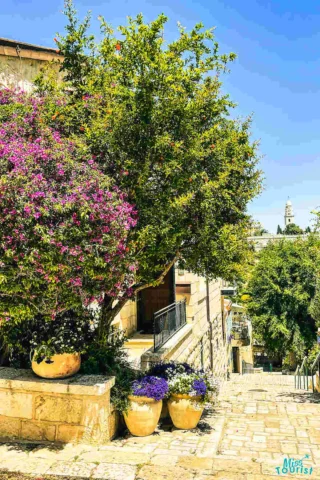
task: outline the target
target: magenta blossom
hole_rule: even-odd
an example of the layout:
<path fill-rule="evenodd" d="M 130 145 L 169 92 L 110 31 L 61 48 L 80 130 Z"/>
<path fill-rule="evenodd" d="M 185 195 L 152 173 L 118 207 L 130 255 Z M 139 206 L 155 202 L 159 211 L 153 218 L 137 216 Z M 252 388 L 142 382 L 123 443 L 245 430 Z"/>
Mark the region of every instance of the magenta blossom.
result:
<path fill-rule="evenodd" d="M 0 91 L 0 220 L 1 224 L 0 243 L 0 272 L 3 277 L 2 292 L 6 294 L 0 297 L 0 318 L 5 310 L 9 312 L 8 318 L 19 318 L 40 312 L 53 319 L 58 312 L 82 305 L 86 305 L 94 300 L 101 302 L 105 293 L 116 298 L 130 293 L 134 272 L 128 233 L 136 226 L 137 218 L 135 207 L 128 203 L 126 197 L 99 168 L 95 160 L 85 147 L 62 137 L 59 133 L 43 124 L 41 114 L 42 99 L 6 89 Z"/>

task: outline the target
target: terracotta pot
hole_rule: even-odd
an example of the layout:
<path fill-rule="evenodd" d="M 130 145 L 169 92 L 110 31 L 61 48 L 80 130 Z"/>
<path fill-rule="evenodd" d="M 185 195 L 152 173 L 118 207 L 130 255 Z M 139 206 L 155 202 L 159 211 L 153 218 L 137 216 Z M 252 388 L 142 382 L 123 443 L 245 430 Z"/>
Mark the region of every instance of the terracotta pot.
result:
<path fill-rule="evenodd" d="M 54 355 L 50 358 L 53 363 L 47 363 L 44 361 L 38 364 L 37 362 L 32 360 L 32 369 L 35 374 L 43 378 L 53 379 L 58 378 L 66 378 L 76 374 L 79 370 L 81 365 L 81 355 L 78 353 L 69 354 L 71 353 L 66 353 L 64 354 L 60 354 Z"/>
<path fill-rule="evenodd" d="M 171 418 L 174 425 L 177 428 L 186 430 L 195 428 L 200 420 L 202 414 L 204 409 L 203 403 L 201 401 L 201 396 L 191 396 L 183 394 L 172 394 L 168 401 L 168 407 Z"/>
<path fill-rule="evenodd" d="M 162 400 L 158 401 L 148 397 L 129 395 L 129 399 L 131 403 L 129 411 L 124 413 L 124 417 L 127 427 L 132 435 L 137 436 L 147 436 L 152 434 L 155 430 L 159 421 L 162 407 Z"/>

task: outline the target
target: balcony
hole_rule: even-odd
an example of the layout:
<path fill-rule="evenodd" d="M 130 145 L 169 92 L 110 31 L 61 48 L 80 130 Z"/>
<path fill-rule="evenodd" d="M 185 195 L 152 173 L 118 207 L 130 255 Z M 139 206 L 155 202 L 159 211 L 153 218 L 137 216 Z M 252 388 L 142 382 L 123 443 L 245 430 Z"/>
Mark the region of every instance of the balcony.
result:
<path fill-rule="evenodd" d="M 250 345 L 250 335 L 249 326 L 245 324 L 233 324 L 232 327 L 231 332 L 231 336 L 232 340 L 239 342 L 241 342 L 243 346 L 247 346 Z"/>
<path fill-rule="evenodd" d="M 153 320 L 154 349 L 154 352 L 158 351 L 170 338 L 186 324 L 186 300 L 181 300 L 183 301 L 176 302 L 154 313 Z"/>

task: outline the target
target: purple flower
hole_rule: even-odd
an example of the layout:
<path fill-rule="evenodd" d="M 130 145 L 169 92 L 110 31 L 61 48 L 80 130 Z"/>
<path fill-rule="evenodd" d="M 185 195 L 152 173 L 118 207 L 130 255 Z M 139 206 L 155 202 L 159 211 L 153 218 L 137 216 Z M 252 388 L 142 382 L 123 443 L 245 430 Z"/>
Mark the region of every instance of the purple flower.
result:
<path fill-rule="evenodd" d="M 196 391 L 197 395 L 205 395 L 207 390 L 207 389 L 206 385 L 203 379 L 199 379 L 201 380 L 194 380 L 192 387 Z"/>
<path fill-rule="evenodd" d="M 138 396 L 145 396 L 149 398 L 152 398 L 156 400 L 162 400 L 168 391 L 168 385 L 166 380 L 162 378 L 159 378 L 151 376 L 146 376 L 141 379 L 134 382 L 132 387 L 133 395 Z"/>
<path fill-rule="evenodd" d="M 147 372 L 151 375 L 163 378 L 167 380 L 174 375 L 180 373 L 192 374 L 195 373 L 195 369 L 185 362 L 183 363 L 167 362 L 169 363 L 160 363 L 156 364 Z"/>

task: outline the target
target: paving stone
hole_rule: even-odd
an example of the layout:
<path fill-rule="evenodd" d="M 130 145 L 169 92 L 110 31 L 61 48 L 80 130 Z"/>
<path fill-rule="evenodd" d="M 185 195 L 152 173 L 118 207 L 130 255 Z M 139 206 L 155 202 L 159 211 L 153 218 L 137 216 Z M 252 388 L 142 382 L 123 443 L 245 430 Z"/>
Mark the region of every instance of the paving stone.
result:
<path fill-rule="evenodd" d="M 193 480 L 194 476 L 192 472 L 185 469 L 177 466 L 173 467 L 159 466 L 145 465 L 147 466 L 142 467 L 136 476 L 136 480 Z"/>
<path fill-rule="evenodd" d="M 49 475 L 62 475 L 72 477 L 90 477 L 93 470 L 97 467 L 96 463 L 76 462 L 55 462 L 51 467 L 46 473 Z"/>
<path fill-rule="evenodd" d="M 0 464 L 0 468 L 5 470 L 6 469 L 11 472 L 19 472 L 29 474 L 44 474 L 48 472 L 53 462 L 48 460 L 42 459 L 37 459 L 29 460 L 9 457 L 7 460 L 3 460 Z"/>
<path fill-rule="evenodd" d="M 208 471 L 212 471 L 213 461 L 213 459 L 207 458 L 200 458 L 193 456 L 188 456 L 183 457 L 180 457 L 178 461 L 177 466 L 179 466 L 189 470 L 197 470 Z"/>
<path fill-rule="evenodd" d="M 136 465 L 141 464 L 148 463 L 150 457 L 146 454 L 134 452 L 126 452 L 124 448 L 124 451 L 94 451 L 86 452 L 80 455 L 79 461 L 92 461 L 100 463 L 110 463 L 121 464 Z"/>
<path fill-rule="evenodd" d="M 104 480 L 134 480 L 135 478 L 137 468 L 135 466 L 129 465 L 112 464 L 100 463 L 93 472 L 91 479 Z"/>
<path fill-rule="evenodd" d="M 156 465 L 175 465 L 178 461 L 179 457 L 175 455 L 169 455 L 171 456 L 165 455 L 156 455 L 151 458 L 150 463 Z"/>
<path fill-rule="evenodd" d="M 260 473 L 260 464 L 253 462 L 245 462 L 240 460 L 236 461 L 214 458 L 213 463 L 213 471 L 221 471 L 237 473 Z"/>

